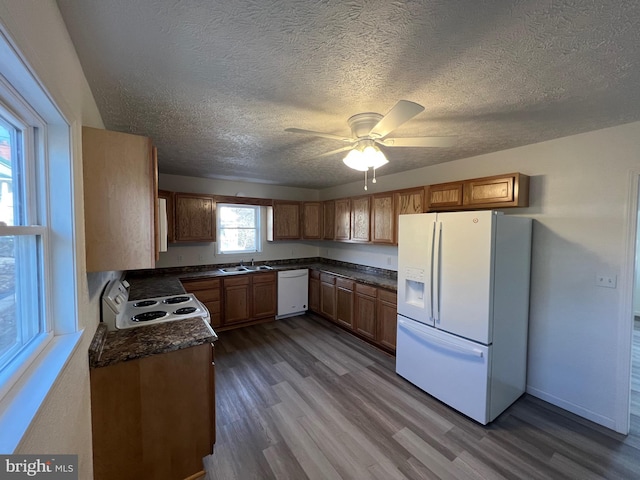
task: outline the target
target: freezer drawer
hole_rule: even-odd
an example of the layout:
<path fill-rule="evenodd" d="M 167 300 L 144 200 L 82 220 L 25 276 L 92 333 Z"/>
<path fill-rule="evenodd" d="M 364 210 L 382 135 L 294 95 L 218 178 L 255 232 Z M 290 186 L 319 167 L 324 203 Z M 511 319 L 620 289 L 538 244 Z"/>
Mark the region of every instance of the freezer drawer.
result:
<path fill-rule="evenodd" d="M 490 422 L 489 414 L 489 376 L 491 361 L 491 347 L 468 341 L 398 315 L 397 326 L 396 372 L 426 392 L 462 413 L 483 424 Z"/>

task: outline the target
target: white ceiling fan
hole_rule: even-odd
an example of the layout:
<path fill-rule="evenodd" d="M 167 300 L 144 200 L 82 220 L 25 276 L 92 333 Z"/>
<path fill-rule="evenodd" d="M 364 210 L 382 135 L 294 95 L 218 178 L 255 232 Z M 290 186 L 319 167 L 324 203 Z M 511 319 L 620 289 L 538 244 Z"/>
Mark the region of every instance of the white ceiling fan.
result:
<path fill-rule="evenodd" d="M 429 137 L 386 137 L 394 130 L 423 111 L 424 107 L 416 103 L 402 99 L 385 115 L 370 112 L 357 114 L 349 118 L 347 122 L 352 132 L 353 137 L 344 137 L 333 134 L 295 128 L 288 128 L 284 131 L 295 133 L 311 135 L 341 141 L 349 145 L 325 153 L 312 158 L 318 158 L 332 155 L 346 151 L 350 151 L 342 161 L 351 168 L 365 172 L 365 191 L 367 187 L 367 173 L 369 168 L 373 168 L 373 183 L 376 183 L 375 170 L 388 162 L 383 152 L 379 149 L 378 144 L 387 147 L 449 147 L 455 145 L 456 137 L 451 136 Z"/>

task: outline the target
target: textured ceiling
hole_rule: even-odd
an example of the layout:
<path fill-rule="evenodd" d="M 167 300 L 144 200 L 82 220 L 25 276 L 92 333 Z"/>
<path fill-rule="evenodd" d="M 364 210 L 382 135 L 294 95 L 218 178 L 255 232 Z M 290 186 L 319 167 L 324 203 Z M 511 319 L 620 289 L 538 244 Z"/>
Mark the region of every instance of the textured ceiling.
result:
<path fill-rule="evenodd" d="M 340 162 L 345 153 L 317 159 L 309 158 L 343 146 L 338 141 L 283 132 L 289 126 L 349 136 L 348 117 L 360 112 L 386 113 L 400 98 L 423 104 L 426 110 L 396 130 L 392 136 L 458 135 L 459 143 L 451 148 L 396 148 L 384 150 L 391 162 L 377 171 L 379 176 L 620 124 L 640 119 L 640 2 L 634 0 L 483 1 L 479 0 L 428 0 L 424 1 L 362 0 L 57 0 L 107 129 L 149 135 L 157 146 L 161 173 L 257 181 L 298 187 L 321 188 L 361 180 L 361 173 L 349 169 Z"/>

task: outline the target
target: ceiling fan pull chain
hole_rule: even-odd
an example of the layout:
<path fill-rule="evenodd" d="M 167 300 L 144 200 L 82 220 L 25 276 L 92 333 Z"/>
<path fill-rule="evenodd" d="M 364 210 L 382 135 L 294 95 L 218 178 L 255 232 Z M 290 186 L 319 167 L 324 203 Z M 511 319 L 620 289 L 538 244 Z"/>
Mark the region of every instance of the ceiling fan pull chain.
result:
<path fill-rule="evenodd" d="M 374 166 L 373 171 L 373 176 L 372 183 L 377 183 L 376 178 L 376 169 Z"/>
<path fill-rule="evenodd" d="M 368 190 L 367 183 L 367 176 L 368 170 L 365 170 L 364 175 L 364 189 L 365 191 Z"/>

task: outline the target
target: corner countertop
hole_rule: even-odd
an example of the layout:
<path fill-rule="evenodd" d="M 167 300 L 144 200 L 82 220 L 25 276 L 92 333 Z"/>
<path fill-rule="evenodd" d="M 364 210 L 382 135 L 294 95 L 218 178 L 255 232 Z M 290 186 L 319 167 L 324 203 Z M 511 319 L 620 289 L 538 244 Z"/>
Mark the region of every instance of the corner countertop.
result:
<path fill-rule="evenodd" d="M 126 279 L 130 283 L 129 300 L 138 300 L 155 297 L 181 294 L 186 293 L 180 280 L 203 278 L 221 278 L 238 275 L 256 274 L 259 272 L 248 272 L 224 273 L 219 271 L 220 266 L 189 267 L 168 268 L 158 271 L 150 270 L 131 272 Z M 339 262 L 334 263 L 318 261 L 305 261 L 282 264 L 270 264 L 275 272 L 279 271 L 305 268 L 335 275 L 369 285 L 397 292 L 397 280 L 394 272 Z"/>
<path fill-rule="evenodd" d="M 100 368 L 123 362 L 178 350 L 216 341 L 218 337 L 209 324 L 201 317 L 190 318 L 141 327 L 112 331 L 108 331 L 105 325 L 101 323 L 98 327 L 89 349 L 89 360 L 90 368 Z"/>

